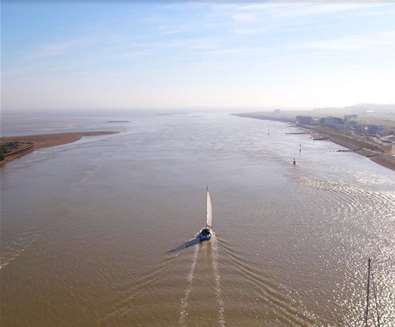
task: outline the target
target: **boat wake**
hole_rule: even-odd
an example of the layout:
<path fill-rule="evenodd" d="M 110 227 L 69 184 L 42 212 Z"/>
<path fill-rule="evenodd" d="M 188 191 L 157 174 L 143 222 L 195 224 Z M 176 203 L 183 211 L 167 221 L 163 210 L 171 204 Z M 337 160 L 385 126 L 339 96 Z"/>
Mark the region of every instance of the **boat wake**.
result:
<path fill-rule="evenodd" d="M 189 326 L 195 322 L 197 312 L 203 324 L 208 323 L 222 327 L 226 326 L 224 289 L 229 296 L 229 307 L 234 308 L 232 313 L 240 316 L 246 324 L 260 322 L 270 322 L 272 326 L 298 326 L 309 327 L 314 326 L 315 317 L 309 315 L 305 308 L 294 301 L 287 296 L 285 290 L 280 288 L 276 281 L 249 261 L 227 241 L 214 235 L 209 242 L 200 243 L 189 251 L 182 251 L 166 257 L 162 262 L 141 278 L 118 287 L 120 298 L 114 301 L 110 309 L 99 322 L 105 325 L 113 325 L 129 323 L 133 325 L 137 325 L 144 321 L 150 320 L 155 321 L 159 317 L 169 325 Z M 244 297 L 243 303 L 235 307 L 235 295 Z M 224 272 L 220 271 L 220 263 L 224 265 Z M 202 319 L 201 312 L 208 312 Z M 196 300 L 202 297 L 207 300 L 201 301 Z M 195 291 L 198 298 L 193 297 Z"/>
<path fill-rule="evenodd" d="M 213 236 L 209 245 L 212 250 L 211 261 L 214 276 L 215 286 L 215 295 L 218 308 L 218 315 L 217 322 L 219 326 L 224 327 L 226 324 L 224 316 L 224 303 L 222 295 L 221 286 L 221 278 L 218 267 L 218 246 L 216 237 Z M 188 315 L 189 298 L 192 291 L 193 281 L 194 277 L 199 254 L 200 247 L 196 247 L 193 254 L 193 258 L 190 270 L 187 277 L 187 281 L 188 283 L 183 296 L 180 301 L 180 307 L 179 326 L 187 326 L 186 322 Z"/>
<path fill-rule="evenodd" d="M 199 247 L 195 247 L 195 250 L 193 256 L 193 260 L 192 262 L 190 271 L 187 278 L 188 284 L 185 290 L 184 295 L 181 300 L 180 303 L 180 313 L 179 322 L 180 326 L 188 326 L 186 325 L 186 321 L 188 314 L 188 302 L 190 294 L 192 290 L 192 284 L 193 280 L 199 252 Z"/>
<path fill-rule="evenodd" d="M 218 308 L 218 324 L 222 327 L 226 325 L 226 324 L 224 316 L 224 303 L 221 290 L 221 279 L 218 268 L 218 248 L 217 239 L 215 235 L 212 239 L 212 247 L 213 251 L 212 260 L 212 265 L 214 274 L 215 282 L 215 290 Z"/>
<path fill-rule="evenodd" d="M 270 326 L 300 326 L 307 327 L 314 326 L 313 319 L 295 300 L 284 294 L 289 291 L 281 287 L 276 280 L 247 260 L 247 256 L 233 248 L 231 244 L 221 238 L 217 238 L 212 229 L 212 209 L 210 196 L 207 190 L 207 220 L 205 228 L 210 230 L 210 237 L 201 237 L 202 233 L 167 252 L 167 258 L 158 266 L 139 280 L 134 280 L 120 290 L 122 299 L 112 306 L 112 310 L 103 320 L 111 319 L 118 321 L 130 320 L 137 324 L 148 319 L 155 320 L 159 318 L 165 322 L 186 327 L 196 320 L 195 314 L 197 314 L 202 325 L 215 319 L 215 324 L 221 327 L 226 327 L 223 290 L 227 290 L 229 308 L 233 308 L 232 314 L 238 314 L 246 324 L 259 321 L 266 323 L 270 322 Z M 234 299 L 241 296 L 245 298 L 244 302 L 235 304 Z M 224 265 L 223 277 L 219 270 L 219 258 Z M 196 292 L 198 299 L 205 298 L 195 303 L 192 295 Z M 190 247 L 192 251 L 182 251 Z M 174 316 L 178 309 L 179 315 Z"/>

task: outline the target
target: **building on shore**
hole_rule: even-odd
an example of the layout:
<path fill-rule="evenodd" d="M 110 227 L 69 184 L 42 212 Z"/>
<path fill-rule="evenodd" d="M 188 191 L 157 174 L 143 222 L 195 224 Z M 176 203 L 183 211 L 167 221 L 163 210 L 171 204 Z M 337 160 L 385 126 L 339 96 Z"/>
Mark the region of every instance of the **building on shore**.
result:
<path fill-rule="evenodd" d="M 313 122 L 313 117 L 309 116 L 304 116 L 298 115 L 300 116 L 296 116 L 296 124 L 301 125 L 311 125 Z"/>
<path fill-rule="evenodd" d="M 370 136 L 383 136 L 385 131 L 384 126 L 379 125 L 367 124 L 368 125 L 363 125 L 363 130 L 365 135 Z"/>
<path fill-rule="evenodd" d="M 349 115 L 344 115 L 344 122 L 346 122 L 355 121 L 358 117 L 358 115 L 356 114 L 347 114 Z"/>
<path fill-rule="evenodd" d="M 358 127 L 358 123 L 356 119 L 357 119 L 358 115 L 354 114 L 350 114 L 348 115 L 344 115 L 344 128 L 351 131 L 356 131 Z"/>
<path fill-rule="evenodd" d="M 345 127 L 344 121 L 342 118 L 334 117 L 325 117 L 320 119 L 320 125 L 326 127 L 333 128 L 339 130 L 343 130 Z"/>

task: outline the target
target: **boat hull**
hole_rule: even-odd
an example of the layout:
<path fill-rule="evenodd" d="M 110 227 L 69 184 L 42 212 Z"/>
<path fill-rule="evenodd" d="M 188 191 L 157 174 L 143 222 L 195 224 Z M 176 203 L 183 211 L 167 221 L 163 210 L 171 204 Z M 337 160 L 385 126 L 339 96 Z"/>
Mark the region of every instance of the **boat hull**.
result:
<path fill-rule="evenodd" d="M 212 233 L 211 229 L 210 229 L 207 227 L 203 228 L 199 232 L 196 237 L 198 238 L 200 242 L 207 241 L 211 239 Z"/>
<path fill-rule="evenodd" d="M 200 242 L 207 241 L 209 241 L 211 238 L 211 234 L 207 235 L 204 235 L 200 234 L 199 233 L 198 238 Z"/>

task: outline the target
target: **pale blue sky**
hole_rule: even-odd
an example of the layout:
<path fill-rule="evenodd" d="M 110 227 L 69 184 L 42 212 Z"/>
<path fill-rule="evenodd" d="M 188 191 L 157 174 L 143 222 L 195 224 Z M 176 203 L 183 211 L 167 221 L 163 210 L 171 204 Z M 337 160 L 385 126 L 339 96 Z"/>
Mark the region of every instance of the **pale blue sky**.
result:
<path fill-rule="evenodd" d="M 67 1 L 55 4 L 49 2 L 19 1 L 15 3 L 2 1 L 2 107 L 11 110 L 78 109 L 205 108 L 246 109 L 265 107 L 300 107 L 343 106 L 358 103 L 395 103 L 395 2 L 338 2 L 334 4 L 292 2 L 288 3 L 196 2 L 173 2 L 166 4 L 162 1 L 136 2 L 121 1 L 112 3 Z"/>

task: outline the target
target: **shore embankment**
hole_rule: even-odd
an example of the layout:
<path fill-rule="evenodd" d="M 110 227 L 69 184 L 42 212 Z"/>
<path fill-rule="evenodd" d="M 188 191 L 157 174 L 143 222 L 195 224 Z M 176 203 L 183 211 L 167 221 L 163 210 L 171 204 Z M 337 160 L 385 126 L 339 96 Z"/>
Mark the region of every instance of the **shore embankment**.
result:
<path fill-rule="evenodd" d="M 381 165 L 393 170 L 395 170 L 395 157 L 389 154 L 385 153 L 379 145 L 372 142 L 359 136 L 346 134 L 334 129 L 320 126 L 314 126 L 294 125 L 297 127 L 302 129 L 311 135 L 313 139 L 325 139 L 349 149 L 347 152 L 353 152 L 364 156 Z M 250 118 L 265 120 L 276 121 L 287 123 L 295 123 L 295 120 L 291 117 L 280 117 L 258 113 L 235 114 L 236 116 Z"/>
<path fill-rule="evenodd" d="M 3 160 L 0 160 L 0 166 L 10 161 L 20 157 L 33 151 L 37 149 L 61 145 L 71 143 L 79 140 L 83 137 L 97 136 L 118 133 L 113 131 L 91 131 L 87 132 L 73 132 L 65 133 L 43 134 L 34 135 L 12 136 L 0 137 L 0 145 L 3 146 L 9 144 L 13 144 L 13 149 L 10 151 L 3 154 Z"/>

